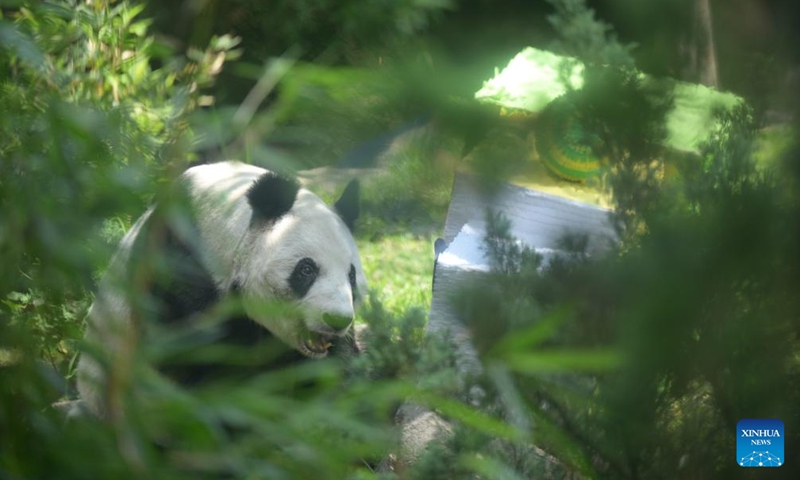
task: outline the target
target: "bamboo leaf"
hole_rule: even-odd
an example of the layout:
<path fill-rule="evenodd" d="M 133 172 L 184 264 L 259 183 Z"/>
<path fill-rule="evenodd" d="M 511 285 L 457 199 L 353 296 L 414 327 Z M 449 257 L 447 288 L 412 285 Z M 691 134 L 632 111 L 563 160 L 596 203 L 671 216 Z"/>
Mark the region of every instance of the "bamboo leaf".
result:
<path fill-rule="evenodd" d="M 614 369 L 621 364 L 621 355 L 616 350 L 608 349 L 583 350 L 579 349 L 564 348 L 562 349 L 551 349 L 530 353 L 512 353 L 506 356 L 505 361 L 510 370 L 523 374 L 536 374 L 552 372 L 602 372 Z"/>

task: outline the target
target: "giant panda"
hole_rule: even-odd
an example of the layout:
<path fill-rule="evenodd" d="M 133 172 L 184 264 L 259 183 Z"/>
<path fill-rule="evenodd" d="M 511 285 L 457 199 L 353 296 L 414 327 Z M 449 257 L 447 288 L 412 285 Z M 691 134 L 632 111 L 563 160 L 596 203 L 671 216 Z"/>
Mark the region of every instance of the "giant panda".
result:
<path fill-rule="evenodd" d="M 170 191 L 169 201 L 164 200 L 147 210 L 124 236 L 100 284 L 87 318 L 86 351 L 81 357 L 77 369 L 77 387 L 86 410 L 103 417 L 111 377 L 125 374 L 143 340 L 148 324 L 158 327 L 185 326 L 233 297 L 242 308 L 223 323 L 216 335 L 220 342 L 238 345 L 253 345 L 275 339 L 288 350 L 283 359 L 322 359 L 335 349 L 358 350 L 352 335 L 354 314 L 368 285 L 351 230 L 359 212 L 358 184 L 352 181 L 332 208 L 295 181 L 258 167 L 231 161 L 195 166 L 184 172 Z M 190 386 L 221 370 L 222 366 L 200 364 L 166 371 L 177 381 Z M 282 306 L 278 311 L 263 308 L 273 302 Z M 237 369 L 228 365 L 227 373 Z"/>

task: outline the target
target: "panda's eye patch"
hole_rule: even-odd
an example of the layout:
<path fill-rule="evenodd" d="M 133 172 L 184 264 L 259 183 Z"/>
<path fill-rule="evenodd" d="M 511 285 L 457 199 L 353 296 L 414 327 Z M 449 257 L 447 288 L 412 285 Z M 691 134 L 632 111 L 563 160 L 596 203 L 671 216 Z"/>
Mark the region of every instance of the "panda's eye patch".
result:
<path fill-rule="evenodd" d="M 298 272 L 301 276 L 306 277 L 310 277 L 316 275 L 318 271 L 315 264 L 309 259 L 306 259 L 298 264 Z"/>
<path fill-rule="evenodd" d="M 295 295 L 301 298 L 306 295 L 315 281 L 319 273 L 319 268 L 315 262 L 310 258 L 302 258 L 295 266 L 288 280 L 289 285 Z"/>
<path fill-rule="evenodd" d="M 353 297 L 355 298 L 356 290 L 356 271 L 354 265 L 351 264 L 351 266 L 349 272 L 348 277 L 350 284 Z"/>

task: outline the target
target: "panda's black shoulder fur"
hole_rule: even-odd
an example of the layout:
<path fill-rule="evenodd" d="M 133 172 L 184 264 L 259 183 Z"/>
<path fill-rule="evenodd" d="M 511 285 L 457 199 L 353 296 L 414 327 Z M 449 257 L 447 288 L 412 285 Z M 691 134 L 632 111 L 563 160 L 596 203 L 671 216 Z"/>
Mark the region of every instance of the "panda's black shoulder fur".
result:
<path fill-rule="evenodd" d="M 143 284 L 144 301 L 139 317 L 147 323 L 157 324 L 157 330 L 191 328 L 192 322 L 211 309 L 226 297 L 237 297 L 236 284 L 229 293 L 220 291 L 211 274 L 203 265 L 198 250 L 199 231 L 190 211 L 180 211 L 183 222 L 179 222 L 159 205 L 146 220 L 134 241 L 129 272 L 131 282 L 140 272 L 134 271 L 140 267 L 152 269 L 145 277 L 150 279 Z M 158 369 L 163 374 L 184 386 L 197 385 L 214 378 L 244 378 L 264 370 L 290 365 L 304 359 L 300 353 L 283 346 L 271 332 L 246 316 L 234 314 L 221 320 L 212 331 L 199 329 L 196 335 L 208 335 L 209 338 L 192 337 L 191 348 L 207 343 L 237 347 L 266 345 L 282 350 L 268 365 L 262 364 L 249 367 L 213 362 L 187 363 L 180 358 L 182 353 L 180 348 L 175 351 L 174 356 L 168 355 L 159 362 Z"/>
<path fill-rule="evenodd" d="M 157 204 L 142 226 L 133 242 L 128 271 L 128 281 L 135 282 L 137 277 L 146 279 L 143 284 L 139 282 L 135 283 L 144 287 L 144 293 L 150 297 L 146 299 L 146 320 L 162 324 L 174 324 L 206 310 L 220 300 L 221 295 L 211 274 L 202 263 L 198 249 L 200 236 L 193 214 L 185 204 Z"/>
<path fill-rule="evenodd" d="M 297 181 L 273 172 L 266 172 L 257 179 L 248 190 L 247 195 L 248 202 L 253 210 L 253 220 L 272 221 L 278 219 L 289 211 L 294 204 L 300 185 Z"/>

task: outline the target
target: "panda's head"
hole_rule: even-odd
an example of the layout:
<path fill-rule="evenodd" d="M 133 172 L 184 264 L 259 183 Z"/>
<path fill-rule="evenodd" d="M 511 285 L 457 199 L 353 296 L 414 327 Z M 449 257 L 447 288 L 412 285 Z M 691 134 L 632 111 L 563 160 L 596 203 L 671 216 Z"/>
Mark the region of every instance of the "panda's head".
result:
<path fill-rule="evenodd" d="M 332 342 L 351 333 L 356 309 L 367 286 L 360 259 L 351 231 L 359 212 L 358 201 L 359 189 L 357 183 L 351 182 L 333 208 L 327 206 L 321 199 L 292 180 L 267 171 L 247 189 L 246 198 L 252 212 L 246 234 L 238 255 L 234 278 L 247 315 L 265 327 L 286 344 L 310 358 L 325 357 Z M 275 304 L 275 299 L 291 308 L 270 309 L 263 306 Z"/>

